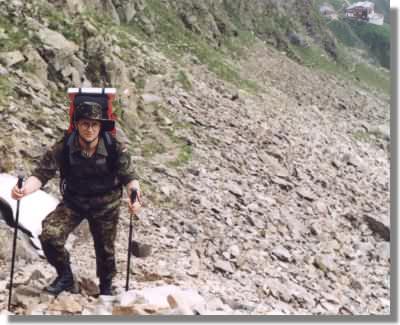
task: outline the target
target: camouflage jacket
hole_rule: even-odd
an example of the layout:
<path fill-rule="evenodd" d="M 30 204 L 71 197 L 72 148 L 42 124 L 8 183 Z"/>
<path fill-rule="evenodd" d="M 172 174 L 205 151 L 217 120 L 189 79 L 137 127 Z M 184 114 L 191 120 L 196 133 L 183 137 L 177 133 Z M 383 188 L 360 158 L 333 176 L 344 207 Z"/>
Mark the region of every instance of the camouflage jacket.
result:
<path fill-rule="evenodd" d="M 64 202 L 72 208 L 80 210 L 91 210 L 104 209 L 106 206 L 110 208 L 118 206 L 122 195 L 122 186 L 137 178 L 127 149 L 116 139 L 115 154 L 116 152 L 114 167 L 112 172 L 115 177 L 115 186 L 105 193 L 97 194 L 89 196 L 67 190 L 64 194 Z M 99 142 L 96 151 L 92 156 L 88 158 L 83 155 L 78 142 L 78 136 L 73 139 L 69 151 L 69 155 L 73 160 L 78 162 L 79 170 L 79 174 L 86 176 L 88 180 L 92 180 L 91 184 L 87 184 L 88 188 L 95 190 L 96 186 L 101 183 L 104 178 L 108 176 L 104 174 L 104 170 L 100 172 L 98 168 L 108 155 L 106 145 L 102 137 L 99 138 Z M 38 165 L 34 170 L 32 175 L 38 178 L 44 185 L 64 166 L 66 157 L 64 157 L 64 137 L 59 141 L 49 150 L 44 155 Z"/>

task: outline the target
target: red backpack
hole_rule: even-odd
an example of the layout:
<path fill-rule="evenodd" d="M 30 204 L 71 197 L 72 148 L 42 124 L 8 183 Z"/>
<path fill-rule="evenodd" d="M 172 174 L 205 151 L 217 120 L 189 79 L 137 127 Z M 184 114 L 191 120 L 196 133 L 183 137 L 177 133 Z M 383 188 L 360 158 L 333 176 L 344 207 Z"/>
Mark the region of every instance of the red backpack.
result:
<path fill-rule="evenodd" d="M 68 95 L 70 100 L 69 117 L 69 127 L 67 131 L 68 134 L 72 133 L 75 128 L 73 118 L 76 107 L 82 102 L 87 101 L 96 102 L 100 104 L 109 119 L 116 120 L 116 116 L 113 112 L 112 107 L 112 102 L 115 97 L 116 93 L 116 88 L 68 88 Z M 116 131 L 115 126 L 111 132 L 115 137 Z"/>

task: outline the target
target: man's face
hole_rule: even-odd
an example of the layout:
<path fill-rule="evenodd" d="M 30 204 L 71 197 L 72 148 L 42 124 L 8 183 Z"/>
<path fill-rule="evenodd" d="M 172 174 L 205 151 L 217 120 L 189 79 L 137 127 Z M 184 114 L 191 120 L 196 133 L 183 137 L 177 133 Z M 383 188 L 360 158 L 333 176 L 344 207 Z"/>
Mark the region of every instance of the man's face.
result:
<path fill-rule="evenodd" d="M 83 118 L 84 119 L 80 119 L 77 123 L 77 128 L 80 136 L 87 142 L 91 142 L 95 140 L 99 135 L 101 127 L 101 122 L 96 120 L 87 119 Z"/>

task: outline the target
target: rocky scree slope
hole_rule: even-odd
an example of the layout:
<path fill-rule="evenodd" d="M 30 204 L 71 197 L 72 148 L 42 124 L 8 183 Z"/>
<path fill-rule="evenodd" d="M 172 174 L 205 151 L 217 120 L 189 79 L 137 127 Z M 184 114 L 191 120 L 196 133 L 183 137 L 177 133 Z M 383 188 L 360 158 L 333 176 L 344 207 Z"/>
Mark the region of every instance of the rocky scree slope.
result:
<path fill-rule="evenodd" d="M 237 67 L 239 77 L 258 87 L 248 89 L 223 80 L 191 54 L 176 62 L 150 44 L 126 30 L 123 24 L 109 24 L 85 11 L 79 1 L 67 1 L 69 10 L 79 11 L 72 24 L 68 14 L 57 14 L 56 7 L 60 3 L 0 1 L 0 9 L 8 14 L 1 20 L 3 44 L 0 54 L 0 92 L 1 172 L 16 173 L 19 168 L 28 173 L 47 147 L 60 137 L 67 124 L 66 88 L 77 84 L 117 86 L 121 91 L 116 107 L 120 115 L 119 136 L 127 143 L 141 178 L 146 206 L 135 229 L 135 239 L 153 245 L 153 254 L 144 260 L 134 259 L 131 278 L 133 290 L 129 299 L 120 295 L 112 302 L 96 298 L 95 259 L 88 227 L 85 221 L 72 235 L 68 242 L 80 294 L 65 293 L 56 299 L 41 293 L 41 289 L 55 275 L 49 266 L 19 241 L 16 280 L 16 314 L 199 314 L 386 314 L 390 313 L 389 148 L 389 98 L 372 89 L 360 88 L 348 81 L 301 66 L 280 52 L 260 41 L 243 50 L 242 59 L 227 62 Z M 120 294 L 124 286 L 129 215 L 123 206 L 116 246 L 118 269 L 115 285 Z M 201 296 L 186 291 L 180 294 L 197 300 L 189 305 L 170 300 L 167 306 L 158 304 L 140 289 L 165 288 L 165 285 L 195 289 Z M 10 230 L 2 225 L 0 304 L 6 309 L 8 275 L 10 264 Z M 53 181 L 45 189 L 57 196 L 57 182 Z M 130 2 L 135 9 L 141 3 Z M 102 6 L 112 2 L 98 2 Z"/>

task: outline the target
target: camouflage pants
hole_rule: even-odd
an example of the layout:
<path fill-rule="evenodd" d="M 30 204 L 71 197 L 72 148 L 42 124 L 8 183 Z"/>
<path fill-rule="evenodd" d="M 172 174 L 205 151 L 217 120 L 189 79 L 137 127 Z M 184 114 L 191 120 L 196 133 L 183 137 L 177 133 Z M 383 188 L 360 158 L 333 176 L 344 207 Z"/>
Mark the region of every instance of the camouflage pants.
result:
<path fill-rule="evenodd" d="M 88 221 L 91 234 L 93 238 L 96 257 L 96 274 L 101 279 L 113 277 L 116 273 L 116 268 L 114 244 L 116 236 L 117 225 L 119 216 L 119 204 L 112 207 L 96 209 L 92 214 L 79 212 L 67 206 L 62 201 L 54 211 L 49 214 L 42 222 L 42 232 L 39 238 L 41 242 L 43 250 L 49 263 L 55 267 L 58 272 L 63 269 L 66 264 L 70 263 L 70 258 L 69 253 L 64 247 L 69 234 L 86 218 Z"/>

